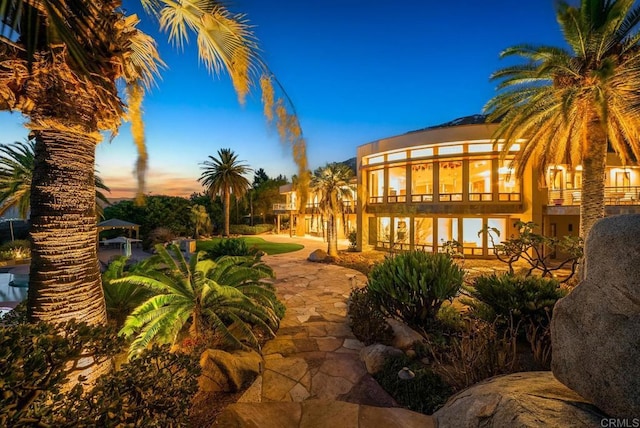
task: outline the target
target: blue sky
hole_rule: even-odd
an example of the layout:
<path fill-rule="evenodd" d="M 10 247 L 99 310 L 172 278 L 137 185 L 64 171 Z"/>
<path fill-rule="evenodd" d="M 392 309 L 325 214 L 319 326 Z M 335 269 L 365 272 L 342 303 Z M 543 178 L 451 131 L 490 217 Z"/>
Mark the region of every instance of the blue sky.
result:
<path fill-rule="evenodd" d="M 246 13 L 262 46 L 264 57 L 293 100 L 308 144 L 308 157 L 311 168 L 354 157 L 358 146 L 374 140 L 445 122 L 458 117 L 480 113 L 484 105 L 495 93 L 495 82 L 489 82 L 490 73 L 509 64 L 499 58 L 500 50 L 521 43 L 564 45 L 554 14 L 553 0 L 526 2 L 510 0 L 463 0 L 443 2 L 434 0 L 410 0 L 391 2 L 352 0 L 305 1 L 297 0 L 233 0 L 232 11 Z M 194 42 L 180 53 L 165 42 L 167 36 L 157 33 L 155 21 L 143 15 L 143 30 L 157 36 L 161 57 L 169 64 L 157 86 L 146 98 L 144 108 L 149 155 L 148 190 L 153 194 L 188 195 L 203 188 L 197 183 L 201 162 L 221 148 L 230 147 L 253 168 L 263 168 L 271 176 L 284 174 L 290 177 L 296 170 L 289 150 L 280 144 L 274 132 L 266 126 L 257 92 L 241 107 L 226 76 L 211 77 L 198 61 Z M 135 185 L 133 167 L 136 154 L 128 128 L 125 124 L 113 142 L 104 142 L 97 149 L 98 169 L 115 197 L 132 195 Z M 0 118 L 0 142 L 7 143 L 24 139 L 23 118 L 18 114 L 1 113 Z M 124 5 L 132 12 L 140 8 L 133 0 L 125 0 Z"/>

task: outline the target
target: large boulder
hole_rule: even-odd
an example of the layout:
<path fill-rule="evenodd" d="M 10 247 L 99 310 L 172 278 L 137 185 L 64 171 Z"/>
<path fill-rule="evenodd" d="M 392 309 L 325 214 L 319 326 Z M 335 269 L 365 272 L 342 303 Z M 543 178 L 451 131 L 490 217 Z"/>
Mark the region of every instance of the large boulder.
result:
<path fill-rule="evenodd" d="M 219 391 L 234 392 L 239 390 L 253 381 L 257 375 L 261 373 L 263 366 L 263 360 L 261 355 L 254 351 L 239 351 L 231 353 L 215 349 L 208 349 L 201 354 L 200 364 L 202 368 L 202 373 L 198 380 L 200 390 L 207 392 L 215 392 Z"/>
<path fill-rule="evenodd" d="M 554 308 L 551 326 L 553 354 L 552 359 L 552 370 L 557 379 L 593 403 L 611 416 L 622 418 L 631 418 L 640 416 L 640 215 L 625 215 L 605 218 L 594 225 L 585 243 L 585 279 L 566 297 L 560 300 Z"/>
<path fill-rule="evenodd" d="M 312 262 L 324 262 L 327 260 L 328 256 L 327 252 L 324 251 L 320 249 L 318 249 L 314 251 L 308 256 L 308 260 Z"/>
<path fill-rule="evenodd" d="M 514 427 L 526 428 L 549 427 L 598 427 L 605 416 L 594 406 L 559 382 L 554 378 L 551 372 L 525 372 L 496 377 L 472 386 L 451 397 L 444 406 L 433 414 L 439 428 Z"/>
<path fill-rule="evenodd" d="M 385 362 L 389 359 L 402 357 L 404 354 L 400 349 L 380 344 L 374 344 L 369 346 L 365 347 L 360 350 L 360 359 L 365 363 L 368 373 L 374 374 L 380 371 L 384 366 Z"/>
<path fill-rule="evenodd" d="M 405 351 L 413 348 L 415 342 L 420 342 L 424 341 L 423 336 L 405 324 L 393 318 L 388 318 L 387 322 L 393 330 L 394 338 L 392 342 L 392 346 Z"/>

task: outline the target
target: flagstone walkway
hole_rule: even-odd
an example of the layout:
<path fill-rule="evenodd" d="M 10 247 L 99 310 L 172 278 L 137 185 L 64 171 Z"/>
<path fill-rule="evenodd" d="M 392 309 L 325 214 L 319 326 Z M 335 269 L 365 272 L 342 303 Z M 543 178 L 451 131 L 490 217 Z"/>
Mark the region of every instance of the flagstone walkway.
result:
<path fill-rule="evenodd" d="M 359 357 L 359 352 L 363 345 L 352 335 L 347 316 L 347 301 L 351 288 L 364 286 L 366 277 L 356 271 L 333 265 L 309 262 L 305 258 L 316 248 L 326 249 L 326 245 L 320 241 L 305 240 L 303 250 L 263 258 L 276 272 L 276 290 L 288 309 L 276 337 L 263 347 L 265 362 L 263 374 L 235 405 L 230 406 L 221 416 L 217 426 L 252 427 L 377 427 L 381 426 L 432 427 L 430 417 L 398 408 L 396 403 L 367 372 Z M 375 423 L 389 419 L 397 422 L 381 425 Z"/>

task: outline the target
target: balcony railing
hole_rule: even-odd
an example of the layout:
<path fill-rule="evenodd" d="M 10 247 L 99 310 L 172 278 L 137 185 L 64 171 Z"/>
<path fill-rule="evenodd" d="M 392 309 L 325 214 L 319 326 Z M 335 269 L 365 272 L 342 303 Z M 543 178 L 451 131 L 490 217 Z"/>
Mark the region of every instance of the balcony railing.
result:
<path fill-rule="evenodd" d="M 605 205 L 640 205 L 640 186 L 627 186 L 623 187 L 605 187 Z M 579 206 L 582 200 L 582 189 L 565 189 L 561 190 L 549 190 L 549 196 L 548 205 L 561 206 Z"/>
<path fill-rule="evenodd" d="M 297 210 L 295 204 L 290 204 L 276 203 L 278 204 L 273 204 L 273 211 L 293 211 Z"/>

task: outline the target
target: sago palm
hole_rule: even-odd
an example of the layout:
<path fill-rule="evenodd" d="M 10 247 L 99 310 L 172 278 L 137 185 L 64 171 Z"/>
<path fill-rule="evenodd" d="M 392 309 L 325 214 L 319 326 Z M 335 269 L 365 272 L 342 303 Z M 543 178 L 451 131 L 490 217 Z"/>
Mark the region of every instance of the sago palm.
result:
<path fill-rule="evenodd" d="M 33 245 L 28 304 L 30 319 L 58 322 L 74 318 L 93 324 L 105 323 L 106 315 L 97 258 L 94 177 L 95 147 L 102 139 L 103 131 L 117 131 L 124 117 L 131 119 L 133 140 L 139 150 L 138 177 L 142 190 L 147 157 L 141 115 L 141 106 L 145 91 L 151 87 L 162 66 L 154 40 L 137 29 L 139 18 L 121 9 L 121 0 L 0 0 L 0 110 L 21 112 L 27 119 L 27 126 L 36 140 L 31 196 L 31 237 Z M 276 123 L 281 137 L 295 147 L 305 145 L 297 120 L 290 112 L 288 99 L 276 97 L 277 81 L 260 58 L 256 40 L 244 15 L 229 12 L 219 1 L 181 0 L 140 0 L 141 4 L 175 45 L 183 45 L 191 34 L 196 36 L 199 56 L 208 70 L 215 74 L 227 72 L 241 101 L 252 87 L 259 85 L 267 119 Z M 126 86 L 126 95 L 119 91 Z"/>
<path fill-rule="evenodd" d="M 23 219 L 27 218 L 30 208 L 31 186 L 34 164 L 34 156 L 35 140 L 30 140 L 26 142 L 16 142 L 12 144 L 0 144 L 0 215 L 4 214 L 10 208 L 14 207 L 18 208 L 18 215 Z M 95 181 L 96 213 L 102 218 L 103 211 L 98 201 L 108 206 L 109 202 L 102 190 L 111 192 L 96 172 Z"/>
<path fill-rule="evenodd" d="M 640 159 L 640 114 L 638 92 L 640 85 L 640 35 L 637 30 L 640 19 L 640 7 L 634 7 L 634 0 L 582 0 L 577 8 L 562 1 L 557 5 L 557 18 L 569 49 L 548 46 L 520 45 L 509 48 L 502 53 L 502 57 L 520 56 L 525 62 L 498 71 L 491 77 L 500 81 L 498 88 L 500 92 L 485 106 L 492 119 L 502 119 L 495 135 L 496 141 L 505 140 L 504 153 L 515 143 L 522 147 L 515 157 L 517 174 L 521 174 L 530 160 L 544 169 L 551 164 L 583 165 L 580 236 L 586 237 L 594 222 L 604 216 L 604 189 L 605 165 L 608 146 L 616 152 L 624 163 Z"/>
<path fill-rule="evenodd" d="M 326 219 L 327 225 L 328 254 L 334 257 L 338 255 L 337 246 L 337 219 L 342 216 L 343 224 L 345 224 L 344 212 L 344 201 L 353 200 L 354 194 L 353 186 L 350 182 L 353 177 L 353 172 L 349 167 L 341 163 L 330 163 L 325 166 L 316 169 L 311 179 L 310 189 L 320 196 L 318 205 L 324 219 Z"/>
<path fill-rule="evenodd" d="M 252 172 L 251 168 L 237 159 L 237 155 L 231 149 L 225 148 L 217 151 L 217 157 L 209 156 L 209 160 L 202 163 L 202 173 L 199 179 L 200 183 L 205 187 L 207 193 L 213 198 L 216 196 L 221 196 L 223 204 L 224 216 L 224 236 L 229 236 L 230 220 L 230 199 L 232 192 L 238 200 L 250 189 L 250 184 L 245 175 Z"/>
<path fill-rule="evenodd" d="M 230 265 L 246 263 L 245 259 L 215 261 L 206 259 L 201 260 L 198 253 L 187 262 L 176 245 L 170 246 L 168 250 L 159 245 L 154 260 L 156 269 L 110 281 L 112 285 L 127 283 L 145 287 L 153 291 L 154 295 L 136 308 L 126 320 L 120 334 L 134 338 L 128 354 L 132 357 L 153 342 L 174 344 L 185 336 L 200 339 L 206 338 L 208 330 L 222 339 L 228 346 L 239 348 L 260 346 L 252 330 L 255 325 L 271 336 L 279 321 L 274 310 L 265 304 L 269 289 L 263 285 L 264 273 L 256 274 L 244 269 L 230 269 Z M 264 288 L 257 298 L 255 288 Z"/>

